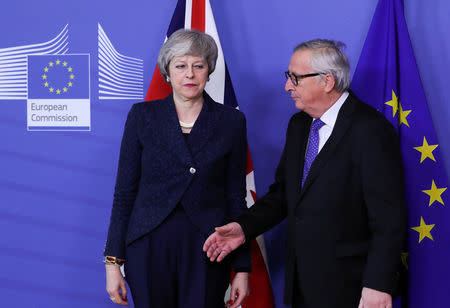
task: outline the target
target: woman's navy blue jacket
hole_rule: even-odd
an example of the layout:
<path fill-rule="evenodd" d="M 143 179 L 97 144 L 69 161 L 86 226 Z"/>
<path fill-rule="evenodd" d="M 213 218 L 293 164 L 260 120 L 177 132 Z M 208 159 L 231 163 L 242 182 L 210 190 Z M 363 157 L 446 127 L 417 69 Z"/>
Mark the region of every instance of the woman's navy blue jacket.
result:
<path fill-rule="evenodd" d="M 173 211 L 177 204 L 181 204 L 189 218 L 204 234 L 205 238 L 214 231 L 214 227 L 233 221 L 246 211 L 246 157 L 247 153 L 246 124 L 244 115 L 235 109 L 215 102 L 204 92 L 204 103 L 202 109 L 188 138 L 184 138 L 179 123 L 172 95 L 162 100 L 134 104 L 129 112 L 121 145 L 119 163 L 110 223 L 104 254 L 126 259 L 126 245 L 147 234 L 155 228 Z M 234 269 L 250 269 L 250 249 L 245 245 L 234 255 L 233 264 Z"/>

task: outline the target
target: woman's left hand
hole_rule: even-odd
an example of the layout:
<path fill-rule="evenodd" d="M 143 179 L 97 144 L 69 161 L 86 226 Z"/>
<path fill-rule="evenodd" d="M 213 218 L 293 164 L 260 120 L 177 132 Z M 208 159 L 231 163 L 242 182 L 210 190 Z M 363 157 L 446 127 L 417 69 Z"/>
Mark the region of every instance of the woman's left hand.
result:
<path fill-rule="evenodd" d="M 240 306 L 244 300 L 249 294 L 250 290 L 249 289 L 249 273 L 245 272 L 238 272 L 235 276 L 232 283 L 231 288 L 230 299 L 226 306 L 229 308 L 236 308 Z"/>

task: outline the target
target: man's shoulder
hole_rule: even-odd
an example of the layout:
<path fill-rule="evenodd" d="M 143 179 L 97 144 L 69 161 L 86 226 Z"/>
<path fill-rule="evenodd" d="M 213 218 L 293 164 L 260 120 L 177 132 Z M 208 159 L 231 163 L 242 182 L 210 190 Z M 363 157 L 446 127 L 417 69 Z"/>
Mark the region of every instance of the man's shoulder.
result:
<path fill-rule="evenodd" d="M 306 112 L 300 111 L 292 115 L 289 122 L 289 125 L 293 124 L 297 124 L 302 122 L 305 121 L 312 121 L 312 119 Z"/>
<path fill-rule="evenodd" d="M 364 131 L 368 131 L 375 132 L 381 130 L 395 132 L 395 129 L 392 123 L 378 110 L 362 101 L 353 94 L 352 93 L 349 97 L 354 107 L 353 115 L 353 119 L 352 124 L 358 129 Z"/>

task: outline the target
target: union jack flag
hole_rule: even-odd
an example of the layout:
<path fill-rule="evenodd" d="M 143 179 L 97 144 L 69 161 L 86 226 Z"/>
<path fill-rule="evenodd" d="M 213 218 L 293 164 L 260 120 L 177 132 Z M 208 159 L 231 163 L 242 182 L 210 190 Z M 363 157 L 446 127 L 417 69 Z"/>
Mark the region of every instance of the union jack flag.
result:
<path fill-rule="evenodd" d="M 205 89 L 210 96 L 217 102 L 238 108 L 238 104 L 231 80 L 224 58 L 218 34 L 209 0 L 179 0 L 172 17 L 167 33 L 167 37 L 177 30 L 182 28 L 202 31 L 210 35 L 215 39 L 219 52 L 215 70 L 210 76 L 210 80 L 207 84 Z M 270 283 L 268 270 L 266 263 L 264 240 L 261 234 L 256 240 L 251 241 L 252 265 L 252 272 L 250 276 L 250 288 L 251 292 L 249 296 L 242 305 L 242 308 L 271 308 L 275 307 L 272 289 Z M 172 90 L 170 84 L 165 82 L 160 73 L 158 67 L 156 67 L 146 96 L 146 100 L 155 100 L 164 98 L 170 94 Z M 246 200 L 248 208 L 252 206 L 256 200 L 255 186 L 253 168 L 250 152 L 248 150 L 247 161 L 247 195 Z"/>

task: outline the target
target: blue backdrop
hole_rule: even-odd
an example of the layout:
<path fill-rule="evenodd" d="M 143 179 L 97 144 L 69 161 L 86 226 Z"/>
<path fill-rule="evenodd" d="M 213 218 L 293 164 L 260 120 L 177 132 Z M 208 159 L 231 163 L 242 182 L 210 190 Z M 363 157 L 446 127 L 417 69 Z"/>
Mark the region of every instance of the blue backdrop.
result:
<path fill-rule="evenodd" d="M 108 224 L 121 136 L 126 115 L 132 103 L 138 101 L 139 93 L 145 94 L 156 63 L 156 59 L 177 0 L 153 1 L 23 1 L 2 2 L 0 12 L 0 130 L 0 200 L 0 258 L 2 266 L 0 273 L 1 307 L 112 307 L 104 288 L 104 269 L 101 259 Z M 266 1 L 210 0 L 225 56 L 241 110 L 247 115 L 249 143 L 253 158 L 258 196 L 263 194 L 270 184 L 284 143 L 285 130 L 290 116 L 296 111 L 290 98 L 284 91 L 284 75 L 293 47 L 301 41 L 319 37 L 336 39 L 345 42 L 353 74 L 378 0 L 358 1 L 306 0 Z M 70 54 L 90 54 L 90 131 L 27 131 L 27 95 L 20 91 L 20 75 L 25 68 L 19 51 L 32 48 L 58 48 Z M 450 140 L 448 136 L 450 115 L 447 73 L 450 69 L 450 18 L 450 2 L 443 0 L 429 2 L 405 0 L 405 14 L 419 70 L 448 174 L 450 170 Z M 137 63 L 143 63 L 143 78 L 132 99 L 100 99 L 99 84 L 109 85 L 99 77 L 99 24 L 111 43 L 108 50 L 136 59 Z M 282 306 L 283 272 L 283 225 L 266 234 L 270 270 L 278 308 Z M 7 89 L 15 88 L 18 100 L 6 95 Z M 54 44 L 48 42 L 57 37 L 62 38 Z"/>

